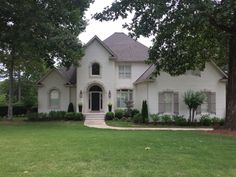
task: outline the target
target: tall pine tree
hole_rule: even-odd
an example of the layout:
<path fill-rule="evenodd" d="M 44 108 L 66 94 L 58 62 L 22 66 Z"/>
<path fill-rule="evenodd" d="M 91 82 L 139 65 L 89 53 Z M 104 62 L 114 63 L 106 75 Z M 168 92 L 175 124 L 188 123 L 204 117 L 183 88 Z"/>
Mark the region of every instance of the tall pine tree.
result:
<path fill-rule="evenodd" d="M 89 6 L 92 0 L 34 0 L 25 1 L 13 0 L 6 0 L 0 3 L 0 63 L 8 70 L 9 84 L 9 91 L 8 118 L 12 119 L 12 106 L 13 84 L 13 74 L 16 66 L 27 65 L 35 65 L 35 60 L 39 61 L 43 61 L 52 66 L 55 61 L 64 66 L 68 66 L 72 63 L 76 64 L 78 59 L 80 59 L 83 53 L 81 44 L 76 37 L 85 29 L 86 22 L 83 16 L 85 11 Z"/>

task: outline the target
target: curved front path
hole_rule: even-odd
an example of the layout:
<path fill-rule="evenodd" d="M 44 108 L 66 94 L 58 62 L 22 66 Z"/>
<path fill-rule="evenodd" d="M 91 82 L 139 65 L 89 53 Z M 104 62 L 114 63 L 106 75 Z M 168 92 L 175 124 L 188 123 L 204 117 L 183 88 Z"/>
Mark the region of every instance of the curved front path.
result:
<path fill-rule="evenodd" d="M 153 131 L 157 130 L 174 131 L 211 131 L 214 129 L 212 128 L 147 128 L 131 127 L 117 127 L 109 126 L 104 122 L 106 121 L 102 120 L 91 119 L 89 120 L 85 120 L 84 125 L 91 128 L 109 129 L 118 130 L 145 130 Z"/>

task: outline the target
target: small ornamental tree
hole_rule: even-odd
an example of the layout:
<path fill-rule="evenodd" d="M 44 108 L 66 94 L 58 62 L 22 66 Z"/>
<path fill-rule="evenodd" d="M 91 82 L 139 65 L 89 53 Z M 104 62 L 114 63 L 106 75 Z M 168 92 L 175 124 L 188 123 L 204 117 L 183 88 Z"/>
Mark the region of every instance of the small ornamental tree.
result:
<path fill-rule="evenodd" d="M 74 112 L 74 108 L 73 103 L 70 103 L 68 107 L 68 112 Z"/>
<path fill-rule="evenodd" d="M 189 122 L 193 122 L 194 121 L 195 113 L 199 105 L 200 106 L 205 101 L 206 97 L 203 93 L 199 92 L 195 92 L 191 90 L 187 91 L 184 95 L 184 101 L 187 106 L 188 106 L 189 110 Z"/>
<path fill-rule="evenodd" d="M 148 108 L 146 100 L 144 100 L 142 104 L 142 109 L 141 113 L 142 115 L 143 123 L 146 123 L 148 120 Z"/>

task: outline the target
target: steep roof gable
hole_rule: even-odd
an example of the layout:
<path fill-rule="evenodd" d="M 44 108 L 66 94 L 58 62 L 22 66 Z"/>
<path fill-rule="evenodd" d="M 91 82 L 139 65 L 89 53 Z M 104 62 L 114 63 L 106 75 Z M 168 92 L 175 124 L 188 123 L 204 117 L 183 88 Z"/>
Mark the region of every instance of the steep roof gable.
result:
<path fill-rule="evenodd" d="M 133 83 L 136 84 L 147 81 L 148 81 L 152 80 L 150 79 L 152 75 L 155 70 L 155 66 L 156 65 L 152 64 L 138 79 Z M 227 74 L 219 67 L 218 68 L 217 64 L 212 61 L 210 62 L 219 73 L 223 76 L 221 80 L 223 81 L 224 80 L 228 78 Z"/>
<path fill-rule="evenodd" d="M 148 59 L 149 54 L 148 53 L 149 48 L 142 44 L 123 33 L 115 33 L 103 41 L 116 55 L 118 61 L 138 61 L 142 62 Z"/>
<path fill-rule="evenodd" d="M 98 41 L 99 45 L 100 44 L 110 53 L 112 57 L 116 58 L 117 57 L 115 53 L 109 48 L 111 47 L 109 47 L 101 40 L 100 39 L 100 38 L 95 35 L 92 39 L 87 42 L 87 45 L 86 43 L 84 47 L 86 48 L 94 42 L 95 40 Z"/>
<path fill-rule="evenodd" d="M 41 85 L 44 80 L 54 71 L 56 72 L 65 80 L 66 84 L 72 85 L 76 84 L 76 67 L 72 66 L 68 69 L 64 67 L 60 68 L 53 68 L 48 71 L 40 80 L 36 82 L 37 85 Z"/>

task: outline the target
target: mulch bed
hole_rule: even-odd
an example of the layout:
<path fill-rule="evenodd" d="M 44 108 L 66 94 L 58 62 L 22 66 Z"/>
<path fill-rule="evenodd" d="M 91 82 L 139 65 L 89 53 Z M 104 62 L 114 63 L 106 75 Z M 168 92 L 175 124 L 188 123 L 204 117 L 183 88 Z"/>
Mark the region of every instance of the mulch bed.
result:
<path fill-rule="evenodd" d="M 212 131 L 208 131 L 207 133 L 212 134 L 217 134 L 231 136 L 236 137 L 236 131 L 232 131 L 224 129 L 216 129 Z"/>

